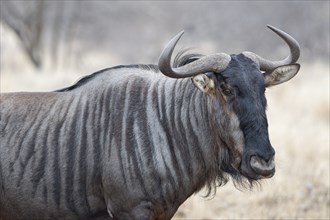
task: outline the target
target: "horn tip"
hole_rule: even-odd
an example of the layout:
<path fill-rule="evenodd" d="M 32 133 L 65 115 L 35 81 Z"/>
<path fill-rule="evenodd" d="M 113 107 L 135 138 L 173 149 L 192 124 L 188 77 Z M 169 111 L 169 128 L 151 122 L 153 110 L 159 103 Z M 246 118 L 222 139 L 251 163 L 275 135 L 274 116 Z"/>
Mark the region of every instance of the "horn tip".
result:
<path fill-rule="evenodd" d="M 181 37 L 184 33 L 186 31 L 183 30 L 181 31 L 176 35 L 179 37 Z"/>
<path fill-rule="evenodd" d="M 184 30 L 183 30 L 177 34 L 173 37 L 169 43 L 170 44 L 174 44 L 174 47 L 176 43 L 177 43 L 184 33 Z"/>
<path fill-rule="evenodd" d="M 267 27 L 272 30 L 275 31 L 279 30 L 275 27 L 269 24 L 267 24 Z"/>

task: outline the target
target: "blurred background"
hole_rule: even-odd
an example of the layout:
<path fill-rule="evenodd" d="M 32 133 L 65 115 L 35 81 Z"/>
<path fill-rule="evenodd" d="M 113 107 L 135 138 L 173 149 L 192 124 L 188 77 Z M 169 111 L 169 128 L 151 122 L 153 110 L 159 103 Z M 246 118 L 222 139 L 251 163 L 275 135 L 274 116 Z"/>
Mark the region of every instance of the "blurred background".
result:
<path fill-rule="evenodd" d="M 0 92 L 33 91 L 50 91 L 71 85 L 84 75 L 93 73 L 101 69 L 121 64 L 152 63 L 156 64 L 164 46 L 178 31 L 185 30 L 185 35 L 179 43 L 178 49 L 192 48 L 194 52 L 209 54 L 220 52 L 231 54 L 239 53 L 243 51 L 252 51 L 268 59 L 279 60 L 287 56 L 288 50 L 286 44 L 267 28 L 265 24 L 270 24 L 287 32 L 301 44 L 300 73 L 288 83 L 267 90 L 269 127 L 271 141 L 276 151 L 277 173 L 272 179 L 264 181 L 261 188 L 243 192 L 238 190 L 230 183 L 218 190 L 214 198 L 203 199 L 203 192 L 198 193 L 187 200 L 179 209 L 174 219 L 329 219 L 330 196 L 329 191 L 329 34 L 329 1 L 159 1 L 49 1 L 45 0 L 31 1 L 0 0 L 1 11 L 0 66 L 1 70 L 0 83 Z"/>

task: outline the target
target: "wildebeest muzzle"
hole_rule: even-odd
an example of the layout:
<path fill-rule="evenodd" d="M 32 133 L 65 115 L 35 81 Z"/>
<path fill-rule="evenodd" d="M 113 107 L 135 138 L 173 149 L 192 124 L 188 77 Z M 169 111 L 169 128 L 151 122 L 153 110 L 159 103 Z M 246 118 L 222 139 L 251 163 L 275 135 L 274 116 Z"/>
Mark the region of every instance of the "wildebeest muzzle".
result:
<path fill-rule="evenodd" d="M 250 151 L 243 155 L 243 159 L 240 168 L 240 172 L 245 176 L 250 179 L 259 179 L 268 178 L 272 177 L 275 173 L 275 158 L 274 160 L 275 152 L 274 150 L 270 145 L 267 149 L 266 153 L 259 151 L 261 152 L 254 152 Z"/>

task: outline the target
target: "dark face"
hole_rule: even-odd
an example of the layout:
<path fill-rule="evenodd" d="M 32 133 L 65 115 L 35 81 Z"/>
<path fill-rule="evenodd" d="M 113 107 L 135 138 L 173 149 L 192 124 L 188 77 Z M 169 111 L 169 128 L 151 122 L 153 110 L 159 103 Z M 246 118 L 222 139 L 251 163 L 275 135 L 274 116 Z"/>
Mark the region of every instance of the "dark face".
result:
<path fill-rule="evenodd" d="M 275 169 L 274 157 L 275 152 L 270 143 L 268 133 L 268 125 L 265 111 L 267 103 L 265 96 L 265 83 L 264 78 L 258 67 L 253 61 L 241 54 L 239 55 L 233 55 L 228 67 L 220 74 L 216 74 L 217 83 L 220 87 L 220 92 L 226 103 L 239 120 L 240 128 L 244 137 L 244 144 L 240 166 L 239 168 L 242 175 L 250 179 L 268 178 L 274 175 Z"/>

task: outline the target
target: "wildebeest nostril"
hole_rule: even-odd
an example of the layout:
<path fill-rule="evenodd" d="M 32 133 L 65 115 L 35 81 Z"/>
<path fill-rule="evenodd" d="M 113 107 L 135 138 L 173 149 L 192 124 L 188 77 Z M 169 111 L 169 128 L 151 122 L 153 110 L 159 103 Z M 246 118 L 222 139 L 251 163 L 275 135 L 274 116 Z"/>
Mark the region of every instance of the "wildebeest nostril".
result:
<path fill-rule="evenodd" d="M 274 150 L 271 151 L 267 154 L 258 155 L 260 154 L 254 155 L 256 156 L 261 160 L 262 160 L 267 163 L 268 163 L 273 160 L 274 160 L 275 152 Z"/>
<path fill-rule="evenodd" d="M 251 159 L 254 157 L 256 158 L 259 163 L 266 165 L 274 162 L 274 158 L 273 154 L 272 156 L 262 157 L 264 156 L 254 155 L 256 156 L 252 156 Z"/>
<path fill-rule="evenodd" d="M 270 159 L 266 158 L 268 159 L 263 158 L 263 159 L 266 163 L 270 163 L 268 162 L 274 158 L 268 158 Z"/>

